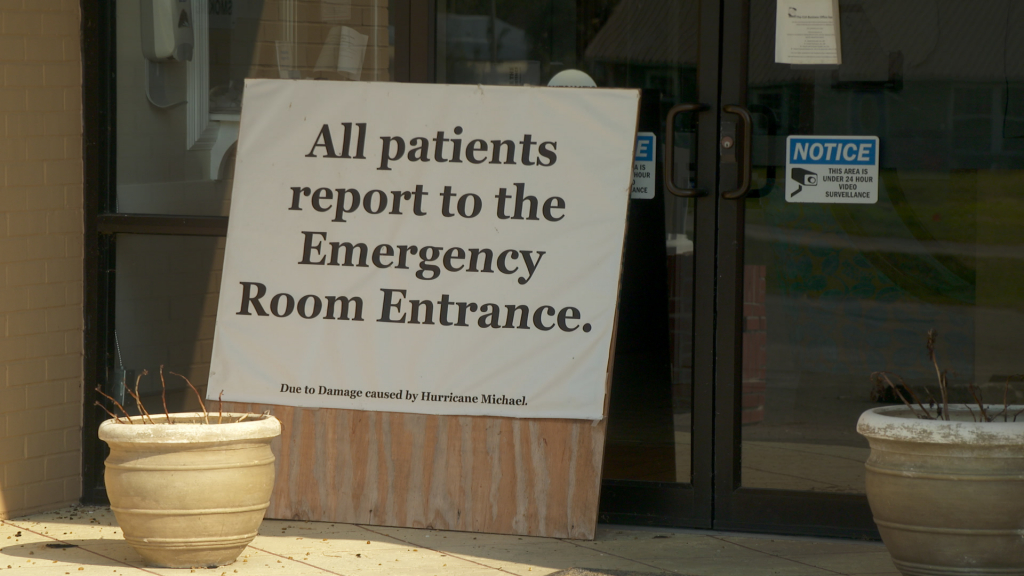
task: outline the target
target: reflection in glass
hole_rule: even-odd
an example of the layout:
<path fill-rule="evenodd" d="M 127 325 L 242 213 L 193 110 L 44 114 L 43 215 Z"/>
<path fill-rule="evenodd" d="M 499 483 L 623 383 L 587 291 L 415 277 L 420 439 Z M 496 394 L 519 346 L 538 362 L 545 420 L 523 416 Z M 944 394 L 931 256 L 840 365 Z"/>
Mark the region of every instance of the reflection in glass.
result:
<path fill-rule="evenodd" d="M 127 385 L 134 389 L 137 377 L 140 395 L 149 412 L 163 412 L 159 368 L 164 365 L 168 410 L 173 411 L 199 411 L 198 400 L 181 377 L 169 375 L 170 371 L 183 375 L 205 395 L 208 377 L 223 255 L 224 238 L 189 236 L 171 236 L 119 234 L 116 239 L 114 377 L 108 379 L 108 393 L 117 398 L 127 407 L 135 402 L 124 404 L 125 394 L 120 386 Z"/>
<path fill-rule="evenodd" d="M 194 39 L 189 60 L 181 50 L 182 61 L 171 57 L 146 58 L 145 53 L 139 1 L 117 1 L 117 190 L 115 211 L 125 213 L 201 215 L 227 215 L 232 179 L 234 143 L 237 139 L 244 81 L 248 78 L 390 81 L 393 57 L 393 34 L 386 0 L 191 0 L 191 22 Z"/>
<path fill-rule="evenodd" d="M 925 332 L 935 328 L 940 335 L 939 354 L 961 391 L 971 381 L 981 386 L 986 397 L 1001 402 L 1003 382 L 1024 371 L 1013 330 L 1024 318 L 1020 292 L 1024 237 L 1019 226 L 1024 200 L 1019 191 L 1024 183 L 1024 106 L 1019 105 L 1024 77 L 1024 3 L 983 4 L 949 0 L 912 4 L 876 1 L 840 2 L 843 65 L 826 69 L 782 65 L 772 62 L 774 1 L 751 2 L 748 105 L 756 120 L 753 150 L 757 190 L 746 202 L 745 285 L 743 351 L 743 486 L 752 487 L 862 493 L 867 443 L 854 433 L 856 419 L 863 410 L 894 399 L 873 391 L 868 376 L 874 370 L 895 371 L 917 387 L 935 379 L 924 348 Z M 876 135 L 881 139 L 879 202 L 873 205 L 789 204 L 784 197 L 784 140 L 789 134 Z"/>
<path fill-rule="evenodd" d="M 642 88 L 639 132 L 655 133 L 657 141 L 654 199 L 632 199 L 626 240 L 604 466 L 606 478 L 679 482 L 691 481 L 692 328 L 693 210 L 690 201 L 665 194 L 662 188 L 664 148 L 664 119 L 673 104 L 695 101 L 697 1 L 653 0 L 447 0 L 438 3 L 437 81 L 451 83 L 521 85 L 545 85 L 557 73 L 567 69 L 583 70 L 601 87 Z M 693 119 L 681 114 L 673 143 L 678 187 L 691 187 L 695 156 Z"/>
<path fill-rule="evenodd" d="M 588 73 L 600 87 L 633 87 L 661 90 L 665 99 L 678 103 L 684 95 L 694 94 L 697 50 L 697 2 L 692 0 L 531 0 L 447 0 L 438 3 L 437 82 L 466 84 L 544 85 L 557 73 L 567 69 L 579 69 Z"/>

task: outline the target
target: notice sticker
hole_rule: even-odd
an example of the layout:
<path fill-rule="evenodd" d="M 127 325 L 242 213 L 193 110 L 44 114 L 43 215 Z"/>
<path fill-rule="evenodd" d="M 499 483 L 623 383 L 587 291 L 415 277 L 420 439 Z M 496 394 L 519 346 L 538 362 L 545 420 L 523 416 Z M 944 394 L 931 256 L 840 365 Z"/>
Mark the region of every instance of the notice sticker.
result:
<path fill-rule="evenodd" d="M 653 199 L 655 195 L 656 151 L 656 134 L 649 132 L 638 132 L 636 140 L 635 153 L 631 191 L 631 199 Z"/>
<path fill-rule="evenodd" d="M 878 202 L 878 157 L 879 139 L 874 136 L 788 136 L 786 148 L 786 198 L 787 202 L 872 204 Z"/>

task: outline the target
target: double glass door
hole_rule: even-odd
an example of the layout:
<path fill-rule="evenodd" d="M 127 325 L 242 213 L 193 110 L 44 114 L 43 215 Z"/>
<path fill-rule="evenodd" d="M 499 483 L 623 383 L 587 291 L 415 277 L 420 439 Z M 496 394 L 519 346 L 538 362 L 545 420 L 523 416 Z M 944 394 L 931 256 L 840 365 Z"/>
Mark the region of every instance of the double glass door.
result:
<path fill-rule="evenodd" d="M 1012 383 L 1023 380 L 1022 339 L 1014 331 L 1024 317 L 1024 266 L 1024 26 L 1024 1 L 980 4 L 966 0 L 593 0 L 439 0 L 437 10 L 436 81 L 451 83 L 545 84 L 562 69 L 582 69 L 600 86 L 643 89 L 640 131 L 657 135 L 655 195 L 631 199 L 604 469 L 602 521 L 864 537 L 876 534 L 863 491 L 867 443 L 854 432 L 860 412 L 896 398 L 870 381 L 872 371 L 898 373 L 911 387 L 936 386 L 925 343 L 928 330 L 938 332 L 938 359 L 952 374 L 953 398 L 969 400 L 969 384 L 988 402 L 1018 401 Z M 878 172 L 874 203 L 800 202 L 786 180 L 799 178 L 785 162 L 788 136 L 878 137 Z M 802 46 L 834 42 L 838 64 L 795 64 L 778 37 L 799 31 L 780 21 L 825 10 L 838 24 Z"/>
<path fill-rule="evenodd" d="M 89 308 L 95 311 L 85 369 L 115 397 L 146 368 L 167 364 L 203 388 L 209 360 L 243 79 L 249 77 L 542 85 L 564 69 L 583 70 L 601 87 L 641 88 L 640 132 L 654 137 L 652 192 L 631 198 L 606 444 L 600 518 L 607 522 L 869 537 L 876 534 L 862 489 L 867 445 L 854 431 L 860 412 L 894 399 L 869 380 L 874 370 L 897 372 L 912 388 L 933 384 L 934 372 L 925 348 L 925 332 L 937 330 L 939 362 L 952 373 L 953 401 L 968 399 L 970 383 L 986 401 L 1023 403 L 1015 390 L 1024 379 L 1020 331 L 1024 315 L 1024 0 L 644 0 L 196 0 L 192 5 L 197 41 L 194 62 L 147 61 L 140 47 L 138 2 L 93 5 L 85 32 L 117 56 L 90 64 L 89 84 L 106 104 L 99 111 L 116 146 L 88 148 L 99 198 L 91 202 Z M 874 203 L 798 202 L 785 152 L 789 136 L 878 137 Z M 837 46 L 842 64 L 790 64 L 777 55 L 779 21 L 829 10 L 838 26 L 807 47 Z M 86 433 L 84 480 L 88 499 L 101 499 L 102 445 Z M 178 382 L 167 395 L 175 410 L 188 409 L 192 398 Z M 86 430 L 94 430 L 103 414 L 89 409 L 98 394 L 86 390 Z M 153 374 L 139 389 L 142 395 L 161 393 Z"/>

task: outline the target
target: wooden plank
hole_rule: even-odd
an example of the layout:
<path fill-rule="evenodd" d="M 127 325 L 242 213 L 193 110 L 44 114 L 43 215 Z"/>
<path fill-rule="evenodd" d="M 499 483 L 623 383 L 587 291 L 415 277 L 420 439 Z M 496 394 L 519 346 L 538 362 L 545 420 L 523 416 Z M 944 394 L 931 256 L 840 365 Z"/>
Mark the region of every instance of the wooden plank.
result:
<path fill-rule="evenodd" d="M 224 402 L 224 410 L 260 413 L 268 410 L 283 423 L 284 432 L 273 447 L 277 458 L 277 478 L 267 518 L 306 520 L 583 539 L 593 539 L 596 527 L 606 421 L 447 416 L 305 408 Z"/>

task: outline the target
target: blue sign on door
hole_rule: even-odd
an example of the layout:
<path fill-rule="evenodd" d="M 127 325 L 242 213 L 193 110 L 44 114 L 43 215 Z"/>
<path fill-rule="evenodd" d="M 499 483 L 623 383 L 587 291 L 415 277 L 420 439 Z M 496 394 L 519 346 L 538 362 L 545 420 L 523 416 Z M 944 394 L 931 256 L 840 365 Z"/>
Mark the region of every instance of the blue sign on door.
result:
<path fill-rule="evenodd" d="M 652 199 L 655 195 L 655 181 L 656 163 L 655 159 L 656 149 L 656 134 L 648 132 L 637 133 L 633 169 L 633 178 L 630 199 Z"/>
<path fill-rule="evenodd" d="M 786 201 L 801 203 L 843 203 L 866 204 L 877 202 L 879 185 L 879 139 L 874 136 L 788 136 L 786 148 Z"/>

